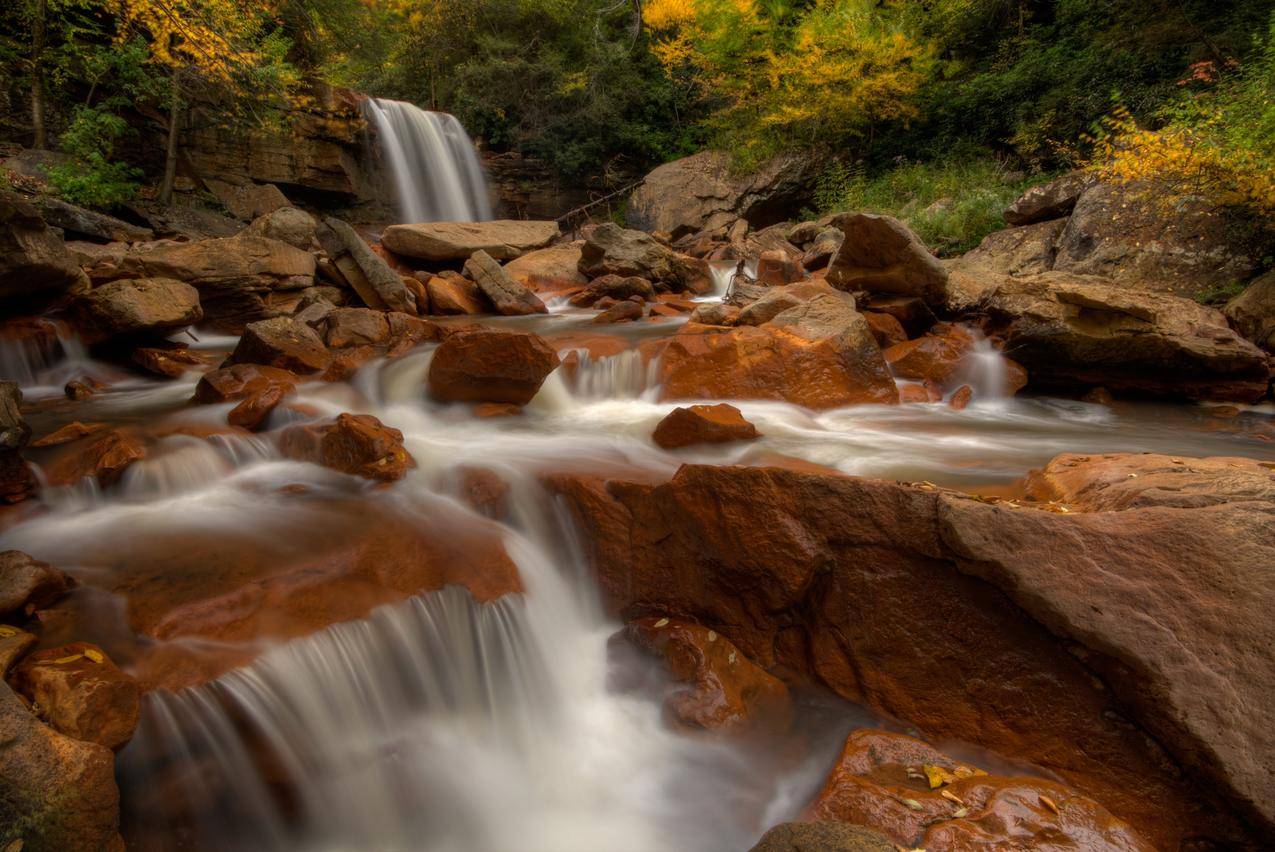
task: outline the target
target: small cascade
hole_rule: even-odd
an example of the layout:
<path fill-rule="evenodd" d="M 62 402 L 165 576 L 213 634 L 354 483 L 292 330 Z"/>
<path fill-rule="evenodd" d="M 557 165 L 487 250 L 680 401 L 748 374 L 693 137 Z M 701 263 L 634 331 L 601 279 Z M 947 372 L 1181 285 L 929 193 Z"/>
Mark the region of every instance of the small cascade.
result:
<path fill-rule="evenodd" d="M 479 221 L 492 219 L 489 189 L 474 144 L 459 121 L 453 115 L 423 110 L 409 103 L 384 99 L 369 99 L 365 104 L 365 115 L 376 127 L 383 158 L 394 185 L 402 220 L 410 223 L 440 221 Z"/>
<path fill-rule="evenodd" d="M 975 336 L 975 343 L 963 359 L 953 386 L 969 385 L 976 401 L 984 402 L 996 400 L 1003 400 L 1009 397 L 1008 380 L 1008 372 L 1003 354 L 984 336 L 971 328 L 970 333 Z"/>
<path fill-rule="evenodd" d="M 587 350 L 577 350 L 579 359 L 574 371 L 572 394 L 576 400 L 599 401 L 617 399 L 645 399 L 657 390 L 659 362 L 657 357 L 647 361 L 638 349 L 630 349 L 614 355 L 595 359 L 590 356 Z"/>
<path fill-rule="evenodd" d="M 76 336 L 62 324 L 42 320 L 20 321 L 0 330 L 0 379 L 16 381 L 25 393 L 40 392 L 50 387 L 60 394 L 63 385 L 69 380 L 91 373 L 93 365 L 84 346 Z"/>

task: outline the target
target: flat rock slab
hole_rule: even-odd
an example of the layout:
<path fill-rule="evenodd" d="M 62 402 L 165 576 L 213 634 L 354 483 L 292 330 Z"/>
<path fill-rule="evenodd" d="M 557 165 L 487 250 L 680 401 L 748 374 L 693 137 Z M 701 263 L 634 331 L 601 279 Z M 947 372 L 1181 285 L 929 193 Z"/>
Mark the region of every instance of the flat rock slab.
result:
<path fill-rule="evenodd" d="M 530 251 L 546 247 L 559 233 L 557 223 L 552 221 L 495 220 L 484 222 L 440 222 L 396 225 L 388 227 L 382 234 L 382 244 L 396 254 L 432 261 L 466 260 L 477 251 L 483 251 L 496 260 L 512 260 Z"/>

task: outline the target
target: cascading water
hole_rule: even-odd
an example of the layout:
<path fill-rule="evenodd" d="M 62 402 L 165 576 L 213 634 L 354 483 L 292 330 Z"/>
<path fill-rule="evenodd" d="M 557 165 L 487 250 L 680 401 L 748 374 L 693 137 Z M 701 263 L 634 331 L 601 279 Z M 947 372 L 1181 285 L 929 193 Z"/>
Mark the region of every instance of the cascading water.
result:
<path fill-rule="evenodd" d="M 410 223 L 440 221 L 479 221 L 492 219 L 489 189 L 474 144 L 459 121 L 452 115 L 424 110 L 405 102 L 383 99 L 369 99 L 365 104 L 365 114 L 375 125 L 384 160 L 393 182 L 402 219 Z"/>

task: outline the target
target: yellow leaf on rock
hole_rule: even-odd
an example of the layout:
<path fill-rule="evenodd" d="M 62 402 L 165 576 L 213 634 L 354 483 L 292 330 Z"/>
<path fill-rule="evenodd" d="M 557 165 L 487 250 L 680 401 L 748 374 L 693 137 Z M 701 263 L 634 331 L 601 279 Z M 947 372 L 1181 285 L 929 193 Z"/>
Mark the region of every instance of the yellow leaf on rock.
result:
<path fill-rule="evenodd" d="M 909 798 L 905 798 L 901 800 L 905 806 L 914 811 L 923 811 L 923 806 L 917 800 Z"/>
<path fill-rule="evenodd" d="M 922 767 L 926 777 L 932 790 L 957 780 L 956 776 L 945 768 L 931 764 L 927 764 Z"/>
<path fill-rule="evenodd" d="M 104 663 L 104 656 L 100 651 L 90 648 L 83 652 L 84 656 L 95 663 L 100 664 Z"/>
<path fill-rule="evenodd" d="M 57 665 L 62 665 L 74 662 L 84 657 L 84 654 L 80 653 L 75 654 L 60 658 L 52 661 L 52 664 Z"/>
<path fill-rule="evenodd" d="M 19 632 L 17 629 L 8 625 L 0 625 L 0 637 L 5 637 L 15 635 Z"/>
<path fill-rule="evenodd" d="M 949 790 L 944 789 L 939 793 L 942 797 L 959 805 L 964 805 L 964 801 Z"/>
<path fill-rule="evenodd" d="M 1055 814 L 1059 814 L 1059 806 L 1050 798 L 1043 795 L 1039 795 L 1039 799 L 1042 805 L 1043 805 Z"/>

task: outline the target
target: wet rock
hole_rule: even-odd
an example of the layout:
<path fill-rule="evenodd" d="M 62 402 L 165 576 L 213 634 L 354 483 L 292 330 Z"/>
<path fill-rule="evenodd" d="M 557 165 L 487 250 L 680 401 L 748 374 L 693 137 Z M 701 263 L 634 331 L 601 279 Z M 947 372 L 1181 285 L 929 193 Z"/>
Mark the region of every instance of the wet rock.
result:
<path fill-rule="evenodd" d="M 1231 325 L 1244 337 L 1269 352 L 1275 352 L 1275 271 L 1271 271 L 1252 282 L 1242 293 L 1227 304 L 1224 312 Z"/>
<path fill-rule="evenodd" d="M 267 366 L 299 373 L 311 373 L 324 370 L 329 364 L 331 357 L 322 339 L 307 325 L 291 317 L 278 317 L 268 320 L 261 320 L 247 325 L 235 349 L 228 359 L 228 364 L 253 364 Z"/>
<path fill-rule="evenodd" d="M 1051 220 L 1063 219 L 1071 214 L 1082 194 L 1098 181 L 1094 175 L 1081 171 L 1074 171 L 1047 183 L 1031 187 L 1004 211 L 1003 218 L 1009 226 L 1026 226 Z"/>
<path fill-rule="evenodd" d="M 962 385 L 953 392 L 949 398 L 948 403 L 949 407 L 955 410 L 960 411 L 968 407 L 973 397 L 973 390 L 967 385 Z"/>
<path fill-rule="evenodd" d="M 620 300 L 636 296 L 648 301 L 655 299 L 655 289 L 649 280 L 635 276 L 603 275 L 588 283 L 584 289 L 570 298 L 569 303 L 576 307 L 590 307 L 603 298 L 610 298 Z"/>
<path fill-rule="evenodd" d="M 0 452 L 15 451 L 21 450 L 29 442 L 31 431 L 21 413 L 22 392 L 17 383 L 12 381 L 0 381 Z"/>
<path fill-rule="evenodd" d="M 37 639 L 34 635 L 11 626 L 0 624 L 0 681 L 6 679 L 13 666 L 36 645 Z"/>
<path fill-rule="evenodd" d="M 476 512 L 498 520 L 508 517 L 510 484 L 493 470 L 481 467 L 465 466 L 459 472 L 460 479 L 459 486 L 460 495 Z"/>
<path fill-rule="evenodd" d="M 885 350 L 883 356 L 896 375 L 902 378 L 918 381 L 931 380 L 941 385 L 947 383 L 959 370 L 963 361 L 972 349 L 974 341 L 971 335 L 959 327 L 944 324 L 936 327 L 929 333 L 913 340 L 904 341 Z"/>
<path fill-rule="evenodd" d="M 410 314 L 416 313 L 415 300 L 398 275 L 347 223 L 334 217 L 324 219 L 324 226 L 318 229 L 317 236 L 329 258 L 338 268 L 346 280 L 368 307 L 406 312 Z"/>
<path fill-rule="evenodd" d="M 332 423 L 300 425 L 286 429 L 280 439 L 280 450 L 289 458 L 314 462 L 344 473 L 376 481 L 389 482 L 402 479 L 410 469 L 416 466 L 413 458 L 403 446 L 403 436 L 399 430 L 386 426 L 373 416 L 342 413 Z"/>
<path fill-rule="evenodd" d="M 737 408 L 728 404 L 721 403 L 709 405 L 697 405 L 677 408 L 660 421 L 653 434 L 654 443 L 665 449 L 673 449 L 703 443 L 722 443 L 754 439 L 758 437 L 756 427 L 745 419 Z"/>
<path fill-rule="evenodd" d="M 1110 283 L 1057 273 L 1001 281 L 984 300 L 983 307 L 1005 326 L 1005 353 L 1028 369 L 1034 381 L 1048 387 L 1105 386 L 1113 390 L 1180 398 L 1254 402 L 1266 394 L 1270 371 L 1265 354 L 1231 330 L 1220 313 L 1189 300 L 1163 294 L 1138 291 Z"/>
<path fill-rule="evenodd" d="M 433 276 L 425 283 L 432 312 L 438 315 L 476 315 L 488 312 L 488 307 L 482 292 L 475 283 L 459 275 L 447 276 Z"/>
<path fill-rule="evenodd" d="M 168 346 L 142 347 L 133 350 L 130 357 L 132 363 L 152 373 L 170 378 L 179 378 L 187 372 L 207 366 L 207 361 L 200 355 L 185 345 L 173 344 Z"/>
<path fill-rule="evenodd" d="M 121 429 L 112 429 L 98 437 L 87 439 L 74 445 L 44 469 L 49 484 L 59 486 L 73 484 L 86 477 L 94 477 L 101 487 L 108 487 L 118 481 L 129 465 L 146 457 L 147 451 L 145 443 L 132 432 Z"/>
<path fill-rule="evenodd" d="M 288 370 L 255 364 L 237 364 L 208 372 L 202 376 L 195 389 L 194 402 L 202 404 L 214 404 L 243 399 L 270 387 L 279 387 L 290 393 L 294 389 L 298 378 Z"/>
<path fill-rule="evenodd" d="M 67 251 L 61 238 L 47 226 L 35 207 L 13 192 L 0 192 L 0 302 L 39 306 L 65 294 L 87 286 L 87 279 Z"/>
<path fill-rule="evenodd" d="M 584 241 L 576 241 L 532 251 L 506 263 L 503 268 L 508 276 L 535 293 L 559 293 L 585 286 L 589 282 L 578 270 Z"/>
<path fill-rule="evenodd" d="M 678 722 L 689 727 L 731 733 L 740 733 L 761 728 L 783 730 L 791 721 L 791 704 L 787 687 L 779 680 L 757 666 L 724 637 L 710 629 L 683 619 L 653 616 L 629 622 L 624 635 L 637 646 L 662 657 L 675 681 L 688 684 L 690 688 L 676 692 L 667 699 L 666 706 Z"/>
<path fill-rule="evenodd" d="M 162 332 L 186 327 L 200 321 L 203 317 L 198 290 L 178 280 L 159 278 L 117 280 L 96 288 L 77 299 L 74 308 L 79 326 L 89 335 L 98 339 L 147 332 Z"/>
<path fill-rule="evenodd" d="M 439 222 L 393 225 L 385 229 L 382 235 L 382 243 L 391 251 L 400 255 L 431 261 L 451 261 L 464 260 L 481 251 L 498 261 L 512 260 L 533 250 L 545 248 L 560 234 L 555 221 L 513 220 L 496 220 L 480 222 Z"/>
<path fill-rule="evenodd" d="M 40 723 L 7 684 L 0 682 L 0 788 L 6 792 L 0 799 L 0 843 L 6 849 L 22 849 L 46 852 L 57 850 L 109 850 L 123 848 L 118 833 L 119 794 L 114 779 L 114 755 L 106 747 L 65 737 Z"/>
<path fill-rule="evenodd" d="M 863 306 L 863 310 L 887 314 L 898 320 L 909 338 L 917 337 L 930 329 L 938 321 L 934 313 L 923 300 L 913 297 L 892 297 L 870 296 Z"/>
<path fill-rule="evenodd" d="M 778 250 L 762 251 L 758 261 L 757 282 L 769 286 L 781 286 L 797 282 L 806 277 L 799 261 L 792 259 L 786 252 Z"/>
<path fill-rule="evenodd" d="M 57 446 L 109 430 L 111 426 L 105 423 L 83 423 L 78 420 L 58 428 L 53 432 L 31 443 L 31 447 L 40 448 Z"/>
<path fill-rule="evenodd" d="M 609 274 L 624 277 L 640 277 L 651 281 L 656 287 L 677 292 L 708 293 L 712 287 L 711 274 L 705 261 L 681 255 L 641 231 L 623 229 L 613 223 L 604 223 L 595 229 L 584 243 L 579 269 L 586 276 L 594 278 Z"/>
<path fill-rule="evenodd" d="M 382 345 L 386 343 L 390 333 L 387 315 L 382 312 L 364 308 L 343 308 L 330 311 L 327 316 L 326 342 L 329 347 L 340 348 L 362 345 Z"/>
<path fill-rule="evenodd" d="M 779 286 L 762 291 L 762 295 L 742 309 L 735 324 L 758 326 L 769 322 L 785 311 L 800 306 L 816 296 L 829 294 L 830 290 L 825 284 L 814 282 L 803 285 L 795 286 Z M 846 299 L 846 304 L 851 310 L 854 306 L 854 297 L 838 293 Z"/>
<path fill-rule="evenodd" d="M 88 382 L 83 380 L 70 380 L 64 387 L 64 394 L 68 399 L 79 401 L 89 398 L 95 393 L 96 388 Z"/>
<path fill-rule="evenodd" d="M 0 553 L 0 617 L 26 616 L 53 603 L 67 593 L 73 584 L 72 580 L 61 571 L 20 551 L 10 550 Z"/>
<path fill-rule="evenodd" d="M 547 309 L 542 301 L 530 290 L 510 277 L 493 258 L 483 251 L 476 251 L 464 264 L 464 274 L 474 281 L 495 307 L 498 313 L 505 315 L 524 315 L 536 313 L 547 313 Z"/>
<path fill-rule="evenodd" d="M 118 750 L 131 738 L 138 721 L 140 694 L 137 684 L 117 668 L 98 646 L 76 641 L 68 645 L 37 651 L 26 656 L 16 668 L 12 680 L 14 687 L 32 702 L 40 716 L 53 728 L 66 736 Z"/>
<path fill-rule="evenodd" d="M 863 827 L 842 822 L 826 821 L 784 823 L 769 829 L 749 852 L 897 852 L 897 846 L 883 835 Z"/>
<path fill-rule="evenodd" d="M 107 243 L 116 242 L 130 243 L 151 240 L 155 236 L 151 229 L 134 225 L 112 216 L 73 205 L 61 199 L 46 195 L 37 198 L 33 202 L 45 222 L 50 226 L 61 229 L 67 237 L 85 237 Z"/>
<path fill-rule="evenodd" d="M 918 237 L 897 219 L 873 214 L 849 213 L 834 216 L 830 224 L 843 232 L 845 239 L 828 267 L 827 281 L 834 286 L 848 291 L 865 290 L 874 294 L 920 298 L 932 307 L 943 306 L 946 300 L 947 271 Z"/>
<path fill-rule="evenodd" d="M 807 813 L 812 819 L 848 822 L 877 830 L 902 846 L 943 852 L 976 848 L 1079 849 L 1112 852 L 1150 852 L 1155 848 L 1097 803 L 1054 782 L 1036 778 L 991 776 L 972 765 L 956 761 L 921 741 L 903 735 L 874 730 L 858 730 L 848 737 L 841 756 Z"/>
<path fill-rule="evenodd" d="M 270 415 L 291 391 L 280 385 L 270 385 L 248 395 L 227 413 L 227 421 L 229 425 L 257 432 L 265 426 Z"/>
<path fill-rule="evenodd" d="M 689 322 L 707 325 L 732 326 L 736 324 L 742 311 L 739 307 L 722 303 L 699 305 L 692 312 L 689 318 Z"/>
<path fill-rule="evenodd" d="M 616 303 L 594 317 L 592 321 L 595 324 L 612 324 L 637 320 L 643 318 L 644 312 L 642 303 L 627 300 Z"/>
<path fill-rule="evenodd" d="M 429 368 L 428 383 L 433 397 L 444 402 L 466 401 L 506 403 L 525 405 L 533 398 L 546 378 L 560 363 L 557 352 L 537 334 L 515 333 L 483 328 L 475 328 L 457 332 L 447 337 L 435 352 Z"/>
<path fill-rule="evenodd" d="M 295 207 L 285 206 L 259 216 L 243 232 L 253 235 L 279 241 L 302 250 L 310 250 L 315 243 L 317 223 L 312 215 Z"/>
<path fill-rule="evenodd" d="M 523 414 L 522 406 L 509 403 L 480 403 L 474 406 L 473 412 L 476 417 L 483 418 L 493 418 L 502 417 L 519 416 Z"/>
<path fill-rule="evenodd" d="M 897 319 L 889 314 L 866 311 L 863 314 L 879 346 L 883 351 L 894 345 L 908 341 L 907 334 Z"/>

